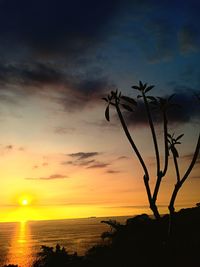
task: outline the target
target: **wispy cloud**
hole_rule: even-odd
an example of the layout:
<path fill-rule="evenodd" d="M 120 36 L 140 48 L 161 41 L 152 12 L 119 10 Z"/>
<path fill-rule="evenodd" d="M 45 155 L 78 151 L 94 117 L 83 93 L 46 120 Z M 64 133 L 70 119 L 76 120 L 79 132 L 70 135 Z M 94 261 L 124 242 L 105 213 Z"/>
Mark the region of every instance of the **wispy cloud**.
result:
<path fill-rule="evenodd" d="M 111 174 L 116 174 L 121 172 L 122 171 L 114 170 L 107 170 L 106 173 Z"/>
<path fill-rule="evenodd" d="M 200 175 L 197 175 L 195 176 L 190 177 L 193 179 L 200 179 Z"/>
<path fill-rule="evenodd" d="M 46 177 L 41 177 L 37 178 L 33 177 L 35 178 L 29 177 L 31 178 L 24 178 L 27 180 L 54 180 L 63 179 L 70 178 L 66 175 L 58 174 L 54 174 Z"/>
<path fill-rule="evenodd" d="M 6 148 L 4 149 L 9 150 L 11 150 L 15 147 L 12 145 L 8 145 L 4 147 Z"/>
<path fill-rule="evenodd" d="M 198 51 L 199 50 L 200 42 L 200 34 L 199 30 L 194 26 L 196 25 L 184 25 L 181 29 L 178 36 L 180 47 L 181 52 L 185 54 L 185 53 L 194 52 Z"/>
<path fill-rule="evenodd" d="M 109 163 L 95 162 L 95 163 L 87 167 L 87 169 L 100 168 L 105 168 L 111 164 Z"/>
<path fill-rule="evenodd" d="M 117 160 L 125 160 L 130 159 L 126 156 L 121 156 L 116 159 Z"/>
<path fill-rule="evenodd" d="M 0 151 L 4 153 L 5 151 L 5 153 L 17 151 L 23 152 L 25 149 L 25 148 L 21 146 L 19 148 L 17 145 L 9 144 L 0 144 Z"/>
<path fill-rule="evenodd" d="M 98 156 L 102 153 L 98 152 L 76 152 L 78 153 L 73 153 L 67 154 L 68 156 L 72 158 L 72 160 L 66 161 L 61 162 L 62 165 L 70 165 L 74 166 L 85 167 L 86 169 L 105 168 L 110 165 L 112 164 L 107 162 L 102 162 L 97 159 L 96 160 L 96 156 Z"/>
<path fill-rule="evenodd" d="M 82 160 L 86 159 L 99 155 L 99 152 L 79 152 L 75 153 L 72 153 L 67 155 L 73 158 L 76 158 L 78 160 Z"/>
<path fill-rule="evenodd" d="M 75 128 L 69 127 L 64 127 L 58 126 L 60 127 L 55 127 L 54 129 L 54 133 L 61 135 L 63 135 L 71 133 L 75 131 Z"/>

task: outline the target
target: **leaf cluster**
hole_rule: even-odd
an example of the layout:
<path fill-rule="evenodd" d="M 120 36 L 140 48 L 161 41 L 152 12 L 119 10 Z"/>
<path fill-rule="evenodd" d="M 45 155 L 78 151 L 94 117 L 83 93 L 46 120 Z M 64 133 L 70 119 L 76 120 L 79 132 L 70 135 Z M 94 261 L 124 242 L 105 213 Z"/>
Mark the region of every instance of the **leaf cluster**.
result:
<path fill-rule="evenodd" d="M 119 93 L 117 88 L 116 91 L 111 91 L 111 93 L 106 96 L 108 97 L 104 97 L 102 98 L 107 104 L 107 106 L 105 112 L 105 117 L 107 121 L 110 121 L 110 105 L 115 106 L 115 107 L 120 106 L 127 111 L 132 112 L 134 111 L 134 106 L 138 105 L 137 104 L 137 103 L 133 98 L 126 96 L 122 95 L 120 91 Z"/>
<path fill-rule="evenodd" d="M 183 134 L 182 134 L 175 138 L 174 133 L 172 135 L 168 133 L 167 136 L 167 140 L 169 144 L 169 151 L 170 149 L 172 153 L 177 159 L 179 156 L 179 154 L 176 148 L 176 145 L 181 144 L 180 139 L 185 135 Z"/>
<path fill-rule="evenodd" d="M 156 86 L 153 85 L 147 86 L 147 83 L 143 84 L 140 80 L 139 82 L 139 85 L 135 86 L 137 85 L 132 86 L 131 88 L 132 88 L 141 92 L 142 94 L 142 95 L 139 95 L 136 97 L 139 98 L 143 97 L 143 95 L 144 94 L 145 94 L 150 91 Z"/>

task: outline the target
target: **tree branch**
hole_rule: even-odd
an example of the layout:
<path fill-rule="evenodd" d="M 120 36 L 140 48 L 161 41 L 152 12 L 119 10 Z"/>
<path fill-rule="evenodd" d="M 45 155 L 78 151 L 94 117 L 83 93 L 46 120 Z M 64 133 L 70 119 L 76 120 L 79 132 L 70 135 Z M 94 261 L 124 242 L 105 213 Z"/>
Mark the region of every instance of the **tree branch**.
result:
<path fill-rule="evenodd" d="M 135 153 L 139 160 L 140 164 L 141 164 L 144 171 L 144 177 L 143 177 L 146 190 L 150 207 L 152 210 L 156 218 L 160 218 L 160 216 L 156 206 L 154 202 L 153 204 L 151 192 L 149 184 L 149 174 L 147 168 L 143 159 L 140 153 L 131 136 L 124 120 L 123 116 L 119 107 L 119 105 L 116 100 L 115 107 L 116 105 L 116 110 L 118 115 L 123 129 L 130 144 Z"/>
<path fill-rule="evenodd" d="M 143 97 L 145 105 L 145 106 L 147 113 L 149 123 L 152 135 L 156 157 L 157 169 L 157 176 L 159 176 L 160 170 L 160 161 L 158 145 L 155 131 L 153 122 L 151 114 L 149 107 L 149 105 L 144 92 L 142 92 Z"/>
<path fill-rule="evenodd" d="M 160 171 L 158 176 L 157 177 L 156 184 L 154 190 L 153 197 L 153 201 L 156 202 L 162 178 L 164 177 L 167 171 L 168 167 L 168 159 L 169 153 L 168 149 L 167 134 L 168 130 L 167 129 L 167 121 L 166 112 L 163 112 L 163 120 L 164 136 L 165 152 L 165 160 L 163 172 Z"/>
<path fill-rule="evenodd" d="M 200 148 L 200 133 L 199 135 L 195 151 L 191 162 L 188 168 L 183 177 L 178 181 L 177 179 L 177 182 L 172 193 L 171 200 L 170 198 L 170 203 L 168 209 L 169 207 L 170 214 L 173 214 L 175 210 L 174 205 L 177 195 L 180 189 L 188 177 L 192 170 L 195 164 L 199 154 Z"/>

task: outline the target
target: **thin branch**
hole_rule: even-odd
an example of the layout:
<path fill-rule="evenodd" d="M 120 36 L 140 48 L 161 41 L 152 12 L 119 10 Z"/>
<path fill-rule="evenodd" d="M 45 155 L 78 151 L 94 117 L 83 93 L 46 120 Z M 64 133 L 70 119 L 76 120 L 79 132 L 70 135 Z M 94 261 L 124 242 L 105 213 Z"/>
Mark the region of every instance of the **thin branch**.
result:
<path fill-rule="evenodd" d="M 144 171 L 144 181 L 147 192 L 148 198 L 150 203 L 152 202 L 152 198 L 150 189 L 149 184 L 149 174 L 147 168 L 143 159 L 140 153 L 131 136 L 127 127 L 120 109 L 118 104 L 116 101 L 116 110 L 118 115 L 123 129 L 130 144 L 135 153 L 139 160 L 140 164 L 141 164 Z"/>
<path fill-rule="evenodd" d="M 193 156 L 193 158 L 190 164 L 190 165 L 187 170 L 185 174 L 181 180 L 182 185 L 188 177 L 192 170 L 197 160 L 199 154 L 200 148 L 200 135 L 199 133 L 198 141 L 196 147 L 195 152 Z"/>
<path fill-rule="evenodd" d="M 163 172 L 159 172 L 159 175 L 157 177 L 156 184 L 154 190 L 153 197 L 153 201 L 156 202 L 162 178 L 164 177 L 167 171 L 168 167 L 168 161 L 169 153 L 168 149 L 167 134 L 168 130 L 167 129 L 167 120 L 166 113 L 164 110 L 163 115 L 163 120 L 164 136 L 165 152 L 165 160 Z"/>
<path fill-rule="evenodd" d="M 182 178 L 178 181 L 177 182 L 172 193 L 171 199 L 170 201 L 169 208 L 170 214 L 173 214 L 175 210 L 174 205 L 177 195 L 184 182 L 185 182 L 192 170 L 197 160 L 199 154 L 200 148 L 200 133 L 199 135 L 195 151 L 191 162 L 187 170 Z"/>
<path fill-rule="evenodd" d="M 173 153 L 173 156 L 174 164 L 176 172 L 177 182 L 180 182 L 180 175 L 178 163 L 176 155 Z"/>
<path fill-rule="evenodd" d="M 155 131 L 153 122 L 151 114 L 149 107 L 149 105 L 144 92 L 142 93 L 146 109 L 148 118 L 151 131 L 152 135 L 152 137 L 154 145 L 156 157 L 157 167 L 157 176 L 159 176 L 160 172 L 160 161 L 158 145 Z"/>
<path fill-rule="evenodd" d="M 165 161 L 163 171 L 163 176 L 165 176 L 168 168 L 168 165 L 169 151 L 167 138 L 168 128 L 168 122 L 165 110 L 163 114 L 164 130 L 164 136 L 165 152 Z"/>

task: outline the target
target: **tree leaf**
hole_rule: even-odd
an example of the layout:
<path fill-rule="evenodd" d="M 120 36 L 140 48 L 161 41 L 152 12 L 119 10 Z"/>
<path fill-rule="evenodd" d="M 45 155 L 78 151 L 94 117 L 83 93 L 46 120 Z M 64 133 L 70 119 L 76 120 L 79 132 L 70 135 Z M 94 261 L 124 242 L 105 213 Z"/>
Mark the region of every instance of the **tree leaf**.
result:
<path fill-rule="evenodd" d="M 155 87 L 153 84 L 152 86 L 148 86 L 145 90 L 145 94 L 146 93 L 151 90 Z"/>
<path fill-rule="evenodd" d="M 156 98 L 152 96 L 146 96 L 146 98 L 151 100 L 152 101 L 157 102 Z"/>
<path fill-rule="evenodd" d="M 177 141 L 183 137 L 185 135 L 183 134 L 179 135 L 176 139 L 176 141 Z"/>
<path fill-rule="evenodd" d="M 136 86 L 132 86 L 131 88 L 141 91 L 140 87 Z"/>
<path fill-rule="evenodd" d="M 121 104 L 122 107 L 127 110 L 131 112 L 134 110 L 129 106 L 125 104 Z"/>
<path fill-rule="evenodd" d="M 177 159 L 179 156 L 177 149 L 173 146 L 171 146 L 171 150 L 173 154 Z"/>
<path fill-rule="evenodd" d="M 105 117 L 107 121 L 110 121 L 109 110 L 109 105 L 108 105 L 105 111 Z"/>
<path fill-rule="evenodd" d="M 137 96 L 138 99 L 143 97 L 140 95 Z"/>
<path fill-rule="evenodd" d="M 143 88 L 143 84 L 140 80 L 139 82 L 139 85 L 142 90 Z"/>
<path fill-rule="evenodd" d="M 108 99 L 104 97 L 101 99 L 105 101 L 108 102 Z"/>
<path fill-rule="evenodd" d="M 125 96 L 122 95 L 121 98 L 122 99 L 134 105 L 137 105 L 137 102 L 132 98 Z"/>

